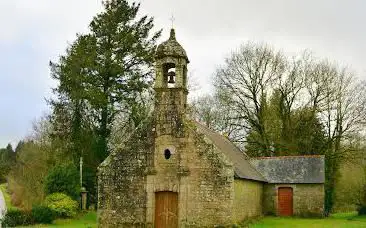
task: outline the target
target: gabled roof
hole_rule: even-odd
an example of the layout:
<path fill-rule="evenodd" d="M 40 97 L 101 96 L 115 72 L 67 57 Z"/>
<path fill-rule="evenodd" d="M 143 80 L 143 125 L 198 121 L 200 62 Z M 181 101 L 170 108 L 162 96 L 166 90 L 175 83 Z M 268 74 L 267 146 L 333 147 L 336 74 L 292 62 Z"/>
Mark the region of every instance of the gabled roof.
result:
<path fill-rule="evenodd" d="M 234 163 L 234 169 L 236 177 L 253 180 L 267 182 L 263 176 L 257 171 L 249 161 L 249 157 L 238 148 L 231 142 L 226 138 L 218 133 L 197 122 L 195 122 L 197 129 L 202 133 L 220 150 Z"/>
<path fill-rule="evenodd" d="M 308 156 L 294 156 L 272 157 L 253 158 L 251 162 L 262 175 L 266 178 L 269 183 L 324 183 L 325 179 L 324 156 L 320 155 L 312 155 Z"/>

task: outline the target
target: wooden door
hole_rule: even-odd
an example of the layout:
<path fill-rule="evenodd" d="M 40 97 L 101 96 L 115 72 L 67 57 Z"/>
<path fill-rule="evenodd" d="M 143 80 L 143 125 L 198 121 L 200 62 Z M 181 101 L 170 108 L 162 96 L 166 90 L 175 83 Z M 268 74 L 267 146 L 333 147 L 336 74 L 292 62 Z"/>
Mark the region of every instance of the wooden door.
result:
<path fill-rule="evenodd" d="M 155 195 L 155 228 L 178 228 L 178 194 L 174 192 L 156 192 Z"/>
<path fill-rule="evenodd" d="M 278 188 L 278 214 L 281 216 L 292 216 L 293 214 L 293 189 L 289 187 L 285 187 L 281 188 Z"/>

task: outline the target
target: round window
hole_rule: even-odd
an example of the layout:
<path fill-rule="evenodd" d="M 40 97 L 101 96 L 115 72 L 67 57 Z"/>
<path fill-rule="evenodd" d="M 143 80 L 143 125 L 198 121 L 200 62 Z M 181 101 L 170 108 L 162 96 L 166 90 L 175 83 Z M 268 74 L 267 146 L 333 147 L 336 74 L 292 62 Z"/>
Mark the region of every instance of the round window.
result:
<path fill-rule="evenodd" d="M 171 153 L 169 149 L 165 149 L 164 151 L 164 155 L 165 159 L 169 159 L 171 157 Z"/>

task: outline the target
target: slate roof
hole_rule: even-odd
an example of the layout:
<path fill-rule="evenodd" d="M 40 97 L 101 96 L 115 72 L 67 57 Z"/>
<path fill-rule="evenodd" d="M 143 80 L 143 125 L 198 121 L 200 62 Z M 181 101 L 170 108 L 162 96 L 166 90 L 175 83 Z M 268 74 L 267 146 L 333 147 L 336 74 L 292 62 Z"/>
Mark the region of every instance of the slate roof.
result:
<path fill-rule="evenodd" d="M 266 178 L 269 183 L 324 183 L 325 179 L 324 156 L 320 155 L 313 155 L 309 156 L 294 156 L 272 157 L 253 158 L 251 162 L 262 175 Z"/>
<path fill-rule="evenodd" d="M 197 129 L 203 134 L 220 150 L 234 163 L 235 176 L 241 178 L 254 180 L 258 181 L 267 182 L 265 178 L 259 173 L 249 161 L 249 157 L 239 149 L 230 141 L 226 138 L 218 133 L 197 122 L 195 122 Z"/>

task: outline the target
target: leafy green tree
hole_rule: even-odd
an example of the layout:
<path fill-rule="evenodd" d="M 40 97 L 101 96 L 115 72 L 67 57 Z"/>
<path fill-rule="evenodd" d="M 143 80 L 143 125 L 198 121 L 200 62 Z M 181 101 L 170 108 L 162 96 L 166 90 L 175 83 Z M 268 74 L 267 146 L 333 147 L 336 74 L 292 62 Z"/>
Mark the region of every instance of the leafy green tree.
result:
<path fill-rule="evenodd" d="M 13 149 L 11 144 L 9 143 L 6 148 L 4 148 L 0 149 L 0 183 L 2 182 L 6 182 L 6 178 L 12 167 L 13 166 L 15 165 L 16 155 L 15 151 Z"/>
<path fill-rule="evenodd" d="M 14 151 L 16 153 L 20 151 L 21 150 L 25 143 L 23 140 L 20 140 L 17 145 Z"/>
<path fill-rule="evenodd" d="M 44 184 L 45 186 L 45 191 L 47 195 L 54 193 L 64 193 L 75 199 L 79 198 L 80 187 L 80 182 L 79 184 L 80 177 L 79 173 L 76 167 L 71 163 L 70 164 L 60 165 L 56 166 L 50 170 L 45 178 Z"/>
<path fill-rule="evenodd" d="M 327 143 L 326 136 L 323 124 L 321 122 L 318 117 L 316 117 L 312 111 L 305 108 L 294 113 L 294 117 L 293 136 L 295 143 L 297 154 L 306 155 L 317 155 L 321 154 L 321 155 L 325 154 Z"/>
<path fill-rule="evenodd" d="M 12 168 L 8 176 L 8 181 L 9 189 L 12 193 L 12 201 L 13 205 L 21 207 L 27 209 L 31 209 L 33 205 L 40 204 L 43 200 L 45 195 L 44 192 L 44 186 L 43 181 L 51 165 L 50 159 L 51 149 L 49 145 L 29 141 L 24 143 L 17 153 L 17 159 L 16 163 Z"/>
<path fill-rule="evenodd" d="M 59 97 L 64 97 L 67 102 L 71 103 L 72 110 L 68 110 L 71 114 L 71 133 L 74 145 L 80 142 L 81 119 L 86 111 L 89 115 L 97 137 L 96 148 L 97 161 L 101 162 L 108 154 L 107 142 L 111 131 L 111 125 L 116 114 L 120 112 L 130 112 L 139 95 L 149 87 L 151 82 L 151 68 L 153 61 L 153 56 L 156 46 L 156 42 L 161 32 L 151 33 L 153 26 L 153 19 L 146 16 L 137 18 L 140 5 L 122 0 L 110 0 L 103 3 L 104 11 L 96 16 L 90 24 L 90 34 L 79 35 L 77 41 L 70 47 L 65 56 L 61 57 L 58 63 L 51 63 L 53 77 L 60 82 L 60 86 L 55 90 Z M 75 147 L 80 150 L 81 145 Z"/>
<path fill-rule="evenodd" d="M 265 126 L 267 130 L 268 139 L 271 145 L 270 148 L 273 156 L 300 155 L 324 154 L 326 149 L 326 138 L 323 125 L 320 120 L 316 117 L 312 111 L 306 108 L 291 109 L 285 118 L 281 113 L 281 110 L 284 104 L 282 104 L 281 93 L 275 90 L 270 100 L 262 107 L 266 108 L 264 112 Z M 246 152 L 252 156 L 262 156 L 257 152 L 261 150 L 257 143 L 258 139 L 258 134 L 254 131 L 250 131 L 247 137 Z M 284 122 L 291 123 L 285 127 L 286 123 Z"/>
<path fill-rule="evenodd" d="M 103 2 L 104 10 L 95 16 L 89 25 L 90 31 L 84 34 L 79 34 L 76 40 L 67 49 L 65 55 L 61 56 L 58 61 L 50 63 L 52 77 L 60 83 L 53 91 L 57 98 L 50 101 L 53 111 L 51 119 L 53 128 L 52 144 L 77 166 L 81 155 L 84 161 L 84 183 L 93 199 L 96 193 L 96 168 L 109 154 L 108 143 L 111 139 L 112 127 L 116 122 L 118 116 L 124 116 L 123 121 L 134 122 L 134 126 L 138 125 L 143 116 L 142 111 L 146 106 L 144 102 L 152 83 L 152 70 L 153 58 L 156 47 L 156 42 L 160 35 L 161 31 L 153 32 L 153 17 L 139 16 L 140 4 L 123 0 L 108 0 Z"/>

